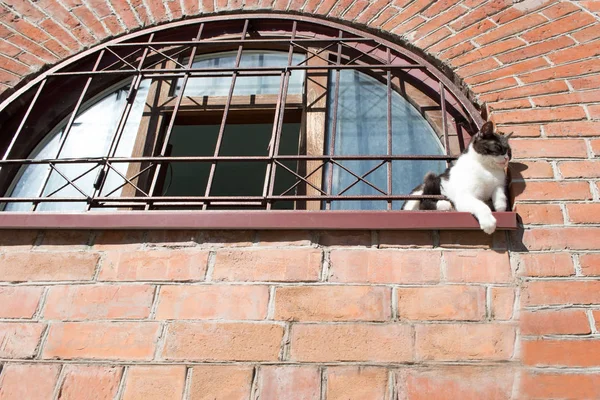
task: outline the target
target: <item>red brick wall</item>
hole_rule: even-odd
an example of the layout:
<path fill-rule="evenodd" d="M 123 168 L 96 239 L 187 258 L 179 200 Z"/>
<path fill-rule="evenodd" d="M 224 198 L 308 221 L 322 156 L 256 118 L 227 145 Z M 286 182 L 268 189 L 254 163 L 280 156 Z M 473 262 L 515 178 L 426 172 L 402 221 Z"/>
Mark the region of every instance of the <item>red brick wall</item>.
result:
<path fill-rule="evenodd" d="M 480 105 L 485 103 L 501 130 L 514 132 L 513 193 L 524 228 L 513 234 L 500 232 L 491 237 L 478 232 L 135 232 L 0 231 L 0 399 L 87 398 L 112 398 L 117 393 L 124 398 L 220 398 L 314 398 L 417 399 L 600 398 L 600 159 L 600 1 L 497 0 L 318 1 L 272 1 L 48 0 L 28 1 L 4 0 L 0 8 L 0 89 L 6 95 L 26 77 L 108 37 L 172 19 L 227 10 L 291 10 L 326 16 L 396 34 L 449 66 Z"/>

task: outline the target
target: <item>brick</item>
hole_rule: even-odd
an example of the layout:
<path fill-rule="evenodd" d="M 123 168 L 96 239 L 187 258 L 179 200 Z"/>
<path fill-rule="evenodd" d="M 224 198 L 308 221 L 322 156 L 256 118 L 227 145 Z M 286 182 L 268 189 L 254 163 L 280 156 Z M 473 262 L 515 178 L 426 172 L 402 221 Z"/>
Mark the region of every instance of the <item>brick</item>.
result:
<path fill-rule="evenodd" d="M 330 281 L 335 282 L 380 283 L 423 283 L 438 282 L 440 278 L 440 251 L 414 251 L 406 252 L 391 250 L 333 250 L 330 255 Z"/>
<path fill-rule="evenodd" d="M 560 94 L 536 97 L 535 96 L 532 100 L 536 106 L 553 106 L 599 102 L 600 102 L 600 90 L 590 90 L 592 91 L 576 92 L 565 94 Z"/>
<path fill-rule="evenodd" d="M 566 122 L 544 125 L 544 131 L 547 136 L 558 137 L 564 136 L 568 137 L 593 136 L 597 136 L 600 129 L 600 123 L 592 121 L 577 121 L 573 122 Z"/>
<path fill-rule="evenodd" d="M 2 230 L 0 233 L 0 251 L 4 252 L 9 251 L 22 251 L 31 249 L 38 236 L 38 232 L 34 230 Z"/>
<path fill-rule="evenodd" d="M 406 319 L 411 320 L 482 320 L 485 316 L 485 288 L 473 286 L 451 285 L 453 286 L 442 286 L 411 288 L 397 288 L 398 317 L 402 320 Z"/>
<path fill-rule="evenodd" d="M 567 212 L 569 216 L 569 220 L 574 223 L 596 223 L 600 222 L 600 204 L 596 203 L 590 203 L 586 204 L 567 204 Z"/>
<path fill-rule="evenodd" d="M 496 283 L 512 282 L 512 273 L 510 265 L 510 261 L 506 252 L 484 251 L 458 251 L 454 252 L 444 252 L 443 256 L 446 264 L 446 277 L 449 282 L 473 282 Z"/>
<path fill-rule="evenodd" d="M 486 82 L 492 79 L 482 79 L 480 80 L 476 77 L 486 75 L 484 73 L 495 69 L 500 66 L 499 62 L 492 58 L 486 58 L 461 67 L 455 70 L 455 73 L 459 76 L 464 77 L 468 77 L 475 76 L 472 80 L 473 84 Z M 512 84 L 508 85 L 504 85 L 496 86 L 493 88 L 488 88 L 487 91 L 495 90 L 509 86 L 513 86 Z"/>
<path fill-rule="evenodd" d="M 98 280 L 115 281 L 176 281 L 203 280 L 207 266 L 208 250 L 186 249 L 165 251 L 136 251 L 108 252 L 102 263 Z"/>
<path fill-rule="evenodd" d="M 600 311 L 593 311 L 592 314 L 595 321 L 596 332 L 600 330 Z"/>
<path fill-rule="evenodd" d="M 595 140 L 590 140 L 590 144 L 595 157 L 599 157 L 600 155 L 600 139 L 593 139 Z"/>
<path fill-rule="evenodd" d="M 600 231 L 598 228 L 586 227 L 567 227 L 563 228 L 539 228 L 527 230 L 524 232 L 522 241 L 528 250 L 562 250 L 566 249 L 579 250 L 595 250 L 600 248 Z"/>
<path fill-rule="evenodd" d="M 596 120 L 600 119 L 600 106 L 598 105 L 587 105 L 586 108 L 588 112 L 591 119 Z"/>
<path fill-rule="evenodd" d="M 586 276 L 600 276 L 600 254 L 582 254 L 579 256 L 579 260 L 582 272 Z"/>
<path fill-rule="evenodd" d="M 570 38 L 566 36 L 560 36 L 560 37 L 549 39 L 549 40 L 537 43 L 512 51 L 496 56 L 500 61 L 505 64 L 523 60 L 529 58 L 540 55 L 544 55 L 553 51 L 573 45 L 575 42 Z M 549 58 L 552 59 L 554 53 L 549 55 Z M 566 52 L 570 52 L 571 48 L 563 51 Z"/>
<path fill-rule="evenodd" d="M 506 77 L 512 77 L 535 70 L 550 66 L 550 64 L 542 57 L 538 57 L 511 64 L 493 70 L 493 71 L 485 73 L 472 77 L 465 78 L 465 82 L 470 85 L 474 85 L 495 80 Z M 529 83 L 529 82 L 524 80 L 524 82 Z"/>
<path fill-rule="evenodd" d="M 591 333 L 589 322 L 584 310 L 566 309 L 564 310 L 549 310 L 527 311 L 522 311 L 520 315 L 520 329 L 522 335 L 556 335 L 579 334 L 587 334 Z"/>
<path fill-rule="evenodd" d="M 265 366 L 260 368 L 259 388 L 260 398 L 266 400 L 276 400 L 284 398 L 293 394 L 294 398 L 301 399 L 311 399 L 318 400 L 320 396 L 321 379 L 319 369 L 312 366 Z"/>
<path fill-rule="evenodd" d="M 281 341 L 283 336 L 283 327 L 277 324 L 259 323 L 198 322 L 176 322 L 169 325 L 167 330 L 165 347 L 162 353 L 163 358 L 169 360 L 259 361 L 273 361 L 278 359 Z"/>
<path fill-rule="evenodd" d="M 258 233 L 259 241 L 259 245 L 272 246 L 307 246 L 311 244 L 312 240 L 312 233 L 309 231 L 283 231 L 272 230 L 268 231 L 261 231 Z"/>
<path fill-rule="evenodd" d="M 455 67 L 457 67 L 488 57 L 514 49 L 526 45 L 523 41 L 517 38 L 509 38 L 509 39 L 485 46 L 474 51 L 463 55 L 452 60 L 450 64 Z"/>
<path fill-rule="evenodd" d="M 469 42 L 465 42 L 446 50 L 439 53 L 438 58 L 442 60 L 448 60 L 457 57 L 476 48 Z"/>
<path fill-rule="evenodd" d="M 0 289 L 0 318 L 32 318 L 35 313 L 42 295 L 43 289 L 42 287 L 27 287 L 23 286 L 19 287 L 10 287 L 2 286 Z"/>
<path fill-rule="evenodd" d="M 382 321 L 389 320 L 391 316 L 391 289 L 382 287 L 362 286 L 326 286 L 281 287 L 276 289 L 275 296 L 275 320 L 302 321 Z"/>
<path fill-rule="evenodd" d="M 571 276 L 575 274 L 575 271 L 571 255 L 566 253 L 533 253 L 525 254 L 518 254 L 519 260 L 519 275 L 522 276 L 543 277 L 556 276 Z"/>
<path fill-rule="evenodd" d="M 327 231 L 319 233 L 319 244 L 323 246 L 346 246 L 344 247 L 353 246 L 371 246 L 371 231 Z"/>
<path fill-rule="evenodd" d="M 514 209 L 520 216 L 524 224 L 563 224 L 564 222 L 562 211 L 559 205 L 541 204 L 517 204 Z"/>
<path fill-rule="evenodd" d="M 91 232 L 86 230 L 50 230 L 45 231 L 40 246 L 45 250 L 54 250 L 52 249 L 61 250 L 84 249 L 88 248 Z"/>
<path fill-rule="evenodd" d="M 593 89 L 600 88 L 600 76 L 585 76 L 585 77 L 569 79 L 570 85 L 576 90 L 580 90 Z"/>
<path fill-rule="evenodd" d="M 512 391 L 515 374 L 511 369 L 500 367 L 486 367 L 480 365 L 476 366 L 445 366 L 420 369 L 404 368 L 398 371 L 396 379 L 396 386 L 399 399 L 421 400 L 436 399 L 447 399 L 478 400 L 483 399 L 506 400 L 512 398 Z"/>
<path fill-rule="evenodd" d="M 489 102 L 519 98 L 535 95 L 539 95 L 563 92 L 568 92 L 570 87 L 563 81 L 550 81 L 548 82 L 542 82 L 503 90 L 493 93 L 487 93 L 480 96 L 481 101 Z M 515 78 L 507 78 L 511 80 Z"/>
<path fill-rule="evenodd" d="M 531 108 L 531 104 L 528 99 L 513 99 L 515 100 L 510 100 L 492 103 L 487 104 L 488 108 L 488 112 L 492 113 L 504 110 L 510 110 L 527 108 Z M 510 125 L 506 127 L 510 130 Z M 539 135 L 534 135 L 537 136 Z"/>
<path fill-rule="evenodd" d="M 441 247 L 450 248 L 481 248 L 486 249 L 491 248 L 505 250 L 507 247 L 504 232 L 496 232 L 490 236 L 482 231 L 466 231 L 454 230 L 452 231 L 440 231 L 439 236 L 439 242 Z"/>
<path fill-rule="evenodd" d="M 523 74 L 519 77 L 523 82 L 528 83 L 559 79 L 561 78 L 576 77 L 600 71 L 600 64 L 595 60 L 585 60 L 583 61 L 577 62 L 565 65 L 548 68 L 538 71 Z"/>
<path fill-rule="evenodd" d="M 548 55 L 548 57 L 553 63 L 557 64 L 561 64 L 573 61 L 581 60 L 587 58 L 598 56 L 600 53 L 599 46 L 600 48 L 600 41 L 596 40 L 560 51 Z"/>
<path fill-rule="evenodd" d="M 465 42 L 487 31 L 495 25 L 491 21 L 486 19 L 476 23 L 468 28 L 461 31 L 443 40 L 431 47 L 428 51 L 432 53 L 438 53 L 448 49 L 460 43 Z"/>
<path fill-rule="evenodd" d="M 504 123 L 522 123 L 543 122 L 575 120 L 585 119 L 587 117 L 582 107 L 578 106 L 564 106 L 564 107 L 541 109 L 528 109 L 500 112 L 493 114 L 493 121 L 499 124 Z"/>
<path fill-rule="evenodd" d="M 429 324 L 416 326 L 416 338 L 415 347 L 417 360 L 432 361 L 490 360 L 507 360 L 511 358 L 516 334 L 514 326 L 495 324 Z"/>
<path fill-rule="evenodd" d="M 101 400 L 111 400 L 116 396 L 118 389 L 122 373 L 122 369 L 118 367 L 114 367 L 83 365 L 72 365 L 65 365 L 63 370 L 64 380 L 60 389 L 60 400 L 94 399 Z"/>
<path fill-rule="evenodd" d="M 455 20 L 462 15 L 469 11 L 461 5 L 457 5 L 442 13 L 438 14 L 420 26 L 418 30 L 414 32 L 416 37 L 421 37 L 426 36 L 425 39 L 416 42 L 417 46 L 429 47 L 432 44 L 437 43 L 441 40 L 454 33 L 446 27 L 450 21 Z M 433 31 L 435 33 L 428 34 Z"/>
<path fill-rule="evenodd" d="M 600 398 L 600 374 L 594 373 L 584 373 L 580 374 L 574 373 L 539 372 L 525 371 L 521 376 L 520 393 L 528 398 L 567 398 L 577 400 Z"/>
<path fill-rule="evenodd" d="M 172 248 L 196 246 L 198 242 L 203 240 L 198 237 L 200 232 L 189 230 L 150 230 L 146 240 L 149 246 L 156 247 L 167 247 Z"/>
<path fill-rule="evenodd" d="M 577 367 L 595 367 L 600 365 L 600 340 L 526 340 L 521 342 L 522 350 L 522 360 L 525 365 L 549 365 Z"/>
<path fill-rule="evenodd" d="M 388 375 L 386 368 L 366 367 L 329 367 L 327 370 L 327 400 L 362 399 L 385 399 L 387 391 Z"/>
<path fill-rule="evenodd" d="M 374 362 L 407 362 L 413 360 L 413 346 L 412 339 L 413 331 L 410 326 L 397 324 L 361 324 L 350 323 L 333 325 L 311 324 L 293 324 L 291 330 L 291 360 L 303 362 L 365 361 Z"/>
<path fill-rule="evenodd" d="M 551 19 L 556 19 L 576 11 L 580 11 L 581 9 L 573 4 L 560 2 L 544 10 L 540 13 Z"/>
<path fill-rule="evenodd" d="M 34 364 L 4 364 L 0 379 L 0 398 L 8 399 L 46 400 L 53 397 L 53 393 L 57 382 L 60 370 L 60 365 Z M 35 384 L 24 384 L 24 382 L 35 382 Z"/>
<path fill-rule="evenodd" d="M 507 23 L 475 39 L 478 44 L 483 45 L 490 43 L 502 38 L 514 35 L 548 21 L 540 15 L 532 14 Z"/>
<path fill-rule="evenodd" d="M 42 353 L 44 359 L 75 359 L 82 358 L 114 360 L 118 359 L 141 360 L 152 360 L 159 332 L 159 324 L 154 322 L 66 322 L 51 324 L 47 340 Z"/>
<path fill-rule="evenodd" d="M 511 137 L 515 138 L 522 137 L 539 137 L 541 134 L 541 130 L 539 125 L 535 124 L 533 125 L 501 125 L 496 127 L 498 133 L 505 135 L 511 134 Z M 505 104 L 513 102 L 521 102 L 525 99 L 517 99 L 519 100 L 508 101 L 499 104 Z"/>
<path fill-rule="evenodd" d="M 476 9 L 470 12 L 462 18 L 456 21 L 451 24 L 452 28 L 456 30 L 460 30 L 468 26 L 497 12 L 510 5 L 510 3 L 506 0 L 493 0 L 491 1 L 487 1 L 481 2 L 482 5 Z M 466 4 L 464 5 L 471 6 Z"/>
<path fill-rule="evenodd" d="M 32 323 L 12 323 L 0 322 L 0 358 L 28 359 L 34 357 L 43 332 L 46 326 L 44 324 Z"/>
<path fill-rule="evenodd" d="M 43 314 L 45 319 L 63 319 L 70 320 L 93 319 L 112 319 L 145 318 L 149 316 L 155 290 L 153 286 L 139 285 L 86 285 L 82 286 L 53 286 L 49 290 Z"/>
<path fill-rule="evenodd" d="M 108 230 L 97 233 L 93 245 L 94 249 L 101 251 L 110 250 L 119 250 L 132 249 L 132 250 L 140 248 L 143 242 L 144 231 L 136 230 Z"/>
<path fill-rule="evenodd" d="M 379 248 L 404 248 L 433 247 L 433 235 L 431 231 L 393 231 L 386 230 L 378 232 L 379 240 Z"/>
<path fill-rule="evenodd" d="M 235 400 L 245 400 L 249 398 L 253 376 L 253 368 L 244 366 L 212 365 L 206 366 L 193 366 L 192 371 L 189 395 L 190 400 L 213 400 L 219 398 Z"/>
<path fill-rule="evenodd" d="M 300 248 L 296 249 L 263 249 L 221 250 L 217 251 L 213 279 L 219 281 L 314 281 L 318 280 L 321 267 L 322 252 L 318 249 L 310 248 Z"/>
<path fill-rule="evenodd" d="M 595 22 L 595 18 L 587 13 L 579 12 L 549 23 L 529 31 L 521 36 L 524 39 L 530 43 L 540 41 L 555 36 L 566 33 L 579 28 L 584 27 Z"/>
<path fill-rule="evenodd" d="M 186 366 L 129 366 L 123 396 L 123 400 L 141 399 L 154 400 L 182 398 L 184 388 L 186 373 Z"/>
<path fill-rule="evenodd" d="M 487 83 L 475 85 L 471 88 L 474 93 L 480 94 L 484 94 L 490 92 L 498 91 L 499 90 L 517 86 L 518 84 L 517 80 L 513 77 L 506 77 L 504 78 L 497 79 Z M 483 70 L 479 72 L 484 72 Z"/>
<path fill-rule="evenodd" d="M 555 157 L 566 158 L 587 158 L 587 149 L 583 140 L 571 139 L 516 139 L 511 141 L 511 146 L 514 159 L 525 158 L 551 158 Z"/>
<path fill-rule="evenodd" d="M 512 162 L 508 165 L 513 179 L 524 179 L 547 178 L 554 178 L 554 173 L 552 167 L 550 163 L 546 161 L 521 161 L 517 162 Z"/>
<path fill-rule="evenodd" d="M 515 289 L 511 287 L 490 287 L 491 295 L 491 318 L 494 320 L 509 320 L 513 317 L 513 313 L 515 301 Z"/>
<path fill-rule="evenodd" d="M 210 286 L 162 286 L 160 291 L 158 307 L 156 313 L 156 319 L 227 319 L 231 320 L 250 319 L 266 319 L 269 296 L 269 290 L 267 286 L 233 285 L 212 285 Z"/>
<path fill-rule="evenodd" d="M 533 200 L 545 200 L 549 199 L 556 200 L 583 200 L 592 199 L 590 188 L 588 183 L 579 181 L 575 182 L 547 181 L 530 181 L 526 182 L 513 182 L 511 185 L 511 191 L 516 201 Z"/>
<path fill-rule="evenodd" d="M 14 282 L 35 281 L 88 280 L 92 278 L 97 264 L 100 258 L 99 254 L 89 252 L 42 253 L 26 252 L 28 253 L 13 252 L 0 255 L 0 281 L 10 281 Z"/>
<path fill-rule="evenodd" d="M 522 304 L 527 306 L 546 305 L 583 304 L 600 304 L 600 281 L 532 281 L 525 284 L 522 293 Z"/>

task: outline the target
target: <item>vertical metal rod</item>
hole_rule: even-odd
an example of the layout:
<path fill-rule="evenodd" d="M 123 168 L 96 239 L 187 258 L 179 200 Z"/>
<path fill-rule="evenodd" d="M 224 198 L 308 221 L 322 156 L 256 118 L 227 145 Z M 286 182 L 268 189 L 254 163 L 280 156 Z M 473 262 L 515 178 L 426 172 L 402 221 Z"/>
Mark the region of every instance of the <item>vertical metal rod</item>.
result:
<path fill-rule="evenodd" d="M 249 24 L 249 20 L 245 20 L 243 31 L 240 40 L 240 44 L 238 47 L 232 79 L 230 86 L 218 135 L 214 153 L 214 157 L 218 157 L 224 133 L 227 118 L 230 106 L 232 101 L 236 80 L 238 74 L 237 70 L 239 67 L 243 50 L 243 43 L 246 37 Z M 205 192 L 205 197 L 209 197 L 216 169 L 217 162 L 213 160 L 210 171 Z M 208 202 L 203 205 L 203 210 L 207 210 Z"/>
<path fill-rule="evenodd" d="M 340 69 L 336 69 L 335 86 L 333 103 L 332 124 L 332 128 L 330 134 L 330 143 L 329 154 L 330 156 L 334 155 L 335 149 L 335 144 L 337 125 L 338 104 L 339 98 L 340 73 Z M 332 194 L 333 180 L 333 171 L 334 165 L 332 162 L 330 165 L 327 182 L 327 194 L 328 196 Z M 338 44 L 337 53 L 336 65 L 341 65 L 341 55 L 342 45 L 340 41 Z M 326 209 L 331 210 L 331 200 L 326 200 Z M 339 30 L 339 38 L 343 37 L 343 31 Z"/>
<path fill-rule="evenodd" d="M 186 72 L 179 92 L 176 98 L 175 103 L 163 142 L 163 144 L 159 155 L 160 157 L 164 156 L 167 150 L 177 114 L 183 98 L 186 86 L 190 76 L 189 72 Z M 149 196 L 152 197 L 155 190 L 163 163 L 158 163 L 154 173 L 150 188 L 148 192 Z M 193 45 L 187 67 L 188 70 L 193 64 L 197 50 L 197 46 Z M 202 23 L 195 40 L 199 40 L 202 34 L 204 25 Z M 150 210 L 150 202 L 147 202 L 145 206 L 145 210 Z"/>
<path fill-rule="evenodd" d="M 83 101 L 92 82 L 93 76 L 89 76 L 87 79 L 85 84 L 67 124 L 64 129 L 63 136 L 60 141 L 59 147 L 55 158 L 59 158 L 75 120 L 82 105 Z M 53 169 L 50 165 L 47 171 L 43 181 L 38 192 L 38 196 L 39 198 L 43 197 L 43 193 L 49 181 Z M 105 52 L 103 48 L 99 54 L 97 59 L 93 67 L 92 71 L 95 72 L 99 66 Z M 36 211 L 37 207 L 39 203 L 34 203 L 31 211 Z"/>
<path fill-rule="evenodd" d="M 387 154 L 391 156 L 393 152 L 392 145 L 392 99 L 391 76 L 391 72 L 388 68 L 387 75 L 387 143 Z M 392 195 L 393 188 L 392 171 L 392 161 L 391 159 L 387 161 L 387 191 L 388 195 Z M 391 55 L 390 50 L 391 49 L 387 48 L 387 63 L 390 64 L 391 62 Z M 388 200 L 387 207 L 388 211 L 392 209 L 392 201 Z"/>
<path fill-rule="evenodd" d="M 7 149 L 4 154 L 2 160 L 7 160 L 10 153 L 19 137 L 22 130 L 29 116 L 47 81 L 45 78 L 40 83 L 36 92 L 24 115 L 23 116 L 19 125 Z"/>
<path fill-rule="evenodd" d="M 272 157 L 278 155 L 280 145 L 286 102 L 290 76 L 291 74 L 289 68 L 291 66 L 293 58 L 293 41 L 295 37 L 297 29 L 297 22 L 294 20 L 288 55 L 287 65 L 288 67 L 283 74 L 283 86 L 281 89 L 281 93 L 278 104 L 278 111 L 275 116 L 272 143 L 269 156 Z M 267 165 L 266 180 L 269 176 L 269 183 L 268 196 L 271 197 L 273 196 L 276 168 L 274 158 L 272 161 Z M 272 206 L 272 200 L 267 202 L 266 209 L 270 210 Z"/>
<path fill-rule="evenodd" d="M 127 96 L 126 102 L 118 123 L 117 128 L 109 146 L 106 159 L 105 159 L 100 173 L 104 175 L 98 188 L 94 188 L 90 201 L 87 206 L 86 211 L 90 210 L 92 206 L 94 198 L 99 195 L 100 195 L 104 187 L 110 169 L 108 161 L 108 158 L 115 156 L 119 144 L 132 108 L 138 91 L 142 81 L 141 70 L 149 52 L 149 47 L 146 47 L 143 52 L 137 68 L 138 74 L 134 78 Z M 152 33 L 149 38 L 149 42 L 152 42 L 155 33 Z"/>
<path fill-rule="evenodd" d="M 446 111 L 445 88 L 444 84 L 440 80 L 439 84 L 440 90 L 440 97 L 442 117 L 442 125 L 444 137 L 444 143 L 446 155 L 450 155 L 450 148 L 448 130 L 447 118 Z M 448 167 L 451 163 L 450 160 L 446 161 Z"/>

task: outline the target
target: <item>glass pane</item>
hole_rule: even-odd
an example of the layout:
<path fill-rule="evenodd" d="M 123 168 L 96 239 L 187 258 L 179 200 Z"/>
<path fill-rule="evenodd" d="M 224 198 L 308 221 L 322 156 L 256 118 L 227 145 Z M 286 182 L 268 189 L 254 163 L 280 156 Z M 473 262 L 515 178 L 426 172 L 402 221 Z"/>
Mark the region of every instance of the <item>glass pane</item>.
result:
<path fill-rule="evenodd" d="M 387 90 L 386 85 L 363 73 L 344 69 L 340 74 L 339 93 L 334 155 L 387 155 Z M 429 124 L 410 103 L 396 92 L 392 92 L 392 152 L 396 155 L 408 155 L 413 154 L 432 155 L 445 154 L 440 142 Z M 399 161 L 392 163 L 392 194 L 408 194 L 423 178 L 428 171 L 442 172 L 445 168 L 445 161 Z M 325 177 L 332 172 L 333 194 L 337 195 L 355 182 L 357 178 L 339 166 L 326 168 Z M 386 202 L 349 200 L 332 202 L 331 209 L 386 209 Z M 328 155 L 333 126 L 333 93 L 335 93 L 335 73 L 331 72 L 329 77 L 328 94 L 328 115 L 326 139 L 326 151 Z M 381 161 L 343 161 L 339 163 L 359 176 L 362 176 L 378 165 Z M 384 164 L 364 178 L 387 193 L 387 166 Z M 343 195 L 383 195 L 379 191 L 364 182 L 359 181 Z M 403 202 L 393 202 L 394 209 L 400 209 Z"/>
<path fill-rule="evenodd" d="M 29 158 L 37 159 L 99 157 L 106 156 L 117 129 L 118 122 L 126 102 L 126 97 L 129 89 L 125 87 L 117 90 L 105 96 L 85 110 L 76 119 L 65 141 L 63 127 L 51 134 L 33 151 Z M 143 81 L 136 97 L 116 152 L 116 156 L 130 156 L 133 148 L 149 87 L 149 81 Z M 11 197 L 37 197 L 49 170 L 48 165 L 30 165 L 21 168 L 18 179 L 11 192 Z M 83 191 L 87 195 L 91 195 L 94 189 L 93 185 L 99 169 L 98 163 L 83 163 L 71 164 L 56 164 L 56 168 Z M 68 181 L 56 171 L 52 171 L 43 193 L 44 197 L 55 192 L 51 197 L 63 197 L 84 198 L 83 194 L 70 184 L 61 189 Z M 52 203 L 41 203 L 37 210 L 48 211 L 73 210 L 83 210 L 87 204 L 83 202 L 56 202 Z M 28 211 L 32 208 L 32 203 L 10 203 L 5 207 L 5 211 Z M 107 174 L 106 188 L 114 188 L 124 181 L 115 172 Z M 117 163 L 113 166 L 125 175 L 128 165 L 125 163 Z M 59 151 L 60 145 L 64 140 L 63 149 Z M 62 126 L 66 125 L 66 120 Z"/>
<path fill-rule="evenodd" d="M 272 76 L 263 76 L 237 77 L 233 95 L 257 95 L 278 94 L 281 80 L 280 74 Z M 220 77 L 192 78 L 188 80 L 185 91 L 185 96 L 227 96 L 231 85 L 231 76 Z M 250 68 L 259 67 L 286 67 L 288 62 L 288 52 L 264 52 L 247 50 L 243 52 L 240 61 L 240 67 Z M 235 67 L 236 52 L 223 53 L 197 57 L 193 64 L 193 68 L 231 68 Z M 299 94 L 303 93 L 304 75 L 304 70 L 296 70 L 291 72 L 288 87 L 288 94 Z M 292 59 L 292 65 L 300 65 L 305 58 L 302 54 L 293 54 Z M 181 79 L 177 82 L 176 94 L 180 91 Z"/>

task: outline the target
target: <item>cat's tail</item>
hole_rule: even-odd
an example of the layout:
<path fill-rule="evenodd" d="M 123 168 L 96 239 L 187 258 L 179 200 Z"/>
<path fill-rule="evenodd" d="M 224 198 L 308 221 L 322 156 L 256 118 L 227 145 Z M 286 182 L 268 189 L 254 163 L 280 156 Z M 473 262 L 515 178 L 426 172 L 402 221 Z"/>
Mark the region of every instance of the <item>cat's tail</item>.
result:
<path fill-rule="evenodd" d="M 424 176 L 422 195 L 441 195 L 441 178 L 431 171 Z M 437 210 L 437 200 L 433 199 L 424 199 L 420 201 L 420 210 Z"/>

